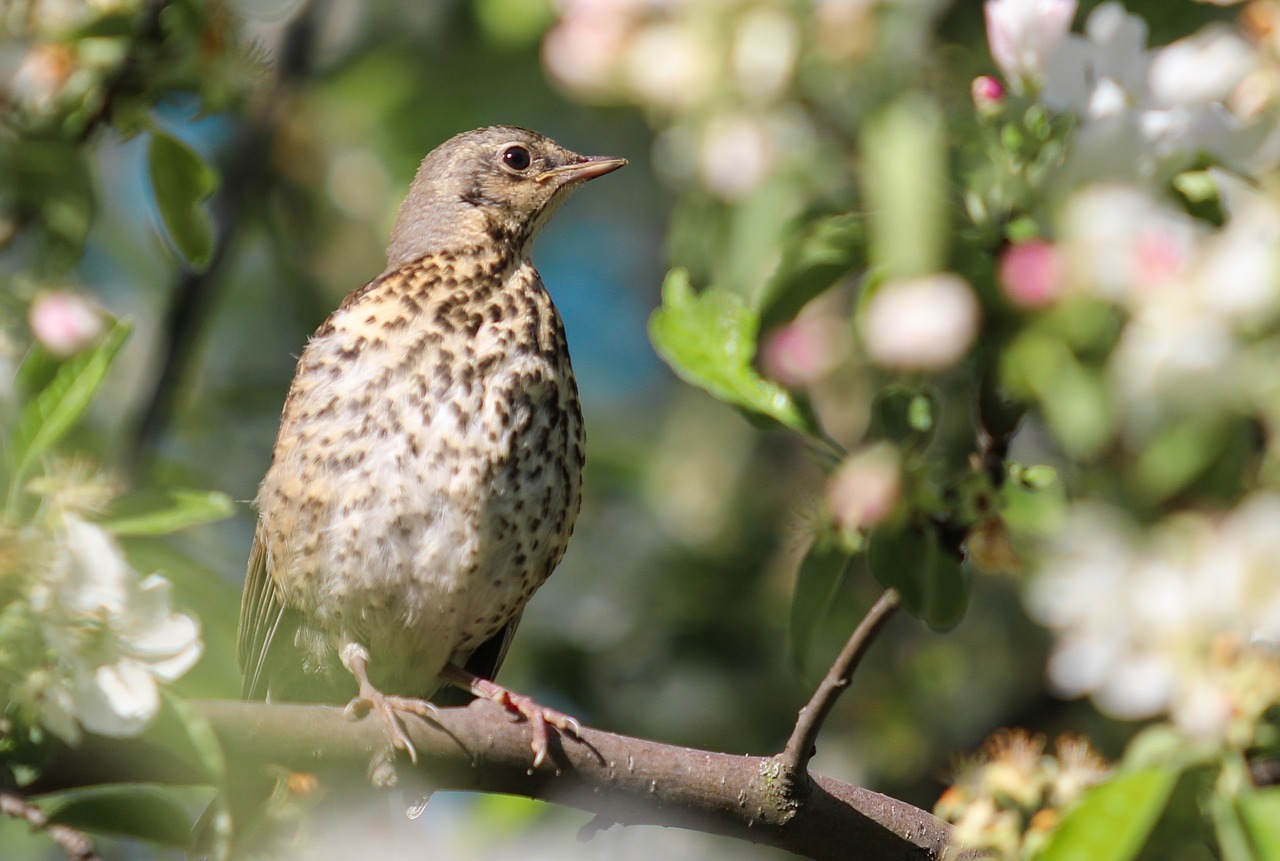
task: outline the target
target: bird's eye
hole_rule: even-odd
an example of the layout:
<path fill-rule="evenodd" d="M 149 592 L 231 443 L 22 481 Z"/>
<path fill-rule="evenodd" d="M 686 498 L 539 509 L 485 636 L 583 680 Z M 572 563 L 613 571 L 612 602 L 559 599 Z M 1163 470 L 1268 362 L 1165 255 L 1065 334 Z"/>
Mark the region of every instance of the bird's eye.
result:
<path fill-rule="evenodd" d="M 506 148 L 501 155 L 501 159 L 504 165 L 513 170 L 518 171 L 522 171 L 526 169 L 530 166 L 532 159 L 530 152 L 526 147 L 519 145 L 513 145 Z"/>

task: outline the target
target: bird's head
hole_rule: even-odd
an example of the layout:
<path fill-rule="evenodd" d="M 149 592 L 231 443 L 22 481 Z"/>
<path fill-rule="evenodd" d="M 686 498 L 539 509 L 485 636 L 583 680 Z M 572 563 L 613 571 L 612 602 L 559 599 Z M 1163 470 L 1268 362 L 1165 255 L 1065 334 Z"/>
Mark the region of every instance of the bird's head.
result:
<path fill-rule="evenodd" d="M 622 158 L 581 156 L 562 147 L 541 134 L 513 126 L 493 126 L 459 134 L 437 147 L 423 160 L 399 213 L 388 250 L 388 268 L 393 269 L 426 255 L 492 241 L 511 243 L 519 251 L 525 248 L 554 209 L 579 184 L 612 171 L 628 163 Z"/>

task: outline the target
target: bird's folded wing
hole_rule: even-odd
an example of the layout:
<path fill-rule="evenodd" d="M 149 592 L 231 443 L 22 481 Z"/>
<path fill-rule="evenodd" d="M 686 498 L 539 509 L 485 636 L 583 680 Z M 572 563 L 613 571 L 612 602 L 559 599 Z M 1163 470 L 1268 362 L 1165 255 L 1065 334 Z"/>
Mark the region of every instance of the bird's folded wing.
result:
<path fill-rule="evenodd" d="M 277 584 L 268 569 L 268 554 L 262 536 L 256 536 L 250 555 L 240 614 L 237 647 L 238 662 L 243 674 L 242 696 L 248 700 L 267 700 L 269 674 L 264 673 L 273 642 L 278 635 L 285 615 L 285 606 Z"/>

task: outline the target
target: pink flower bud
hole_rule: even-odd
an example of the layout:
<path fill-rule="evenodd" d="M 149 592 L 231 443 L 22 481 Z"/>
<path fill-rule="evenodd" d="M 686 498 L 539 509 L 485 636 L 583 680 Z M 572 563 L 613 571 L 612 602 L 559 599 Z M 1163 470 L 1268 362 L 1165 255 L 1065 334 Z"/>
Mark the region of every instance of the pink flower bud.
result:
<path fill-rule="evenodd" d="M 1003 293 L 1012 305 L 1027 310 L 1045 307 L 1053 304 L 1062 296 L 1066 284 L 1063 262 L 1055 246 L 1043 240 L 1034 240 L 1008 247 L 1002 254 L 998 263 L 998 280 Z"/>
<path fill-rule="evenodd" d="M 760 362 L 765 375 L 787 386 L 796 387 L 809 385 L 820 380 L 833 370 L 845 357 L 848 340 L 847 324 L 830 314 L 806 314 L 779 327 L 768 335 L 761 349 Z"/>
<path fill-rule="evenodd" d="M 103 314 L 85 297 L 69 291 L 51 291 L 39 295 L 32 304 L 29 314 L 29 325 L 37 341 L 53 355 L 64 358 L 80 352 L 95 343 L 103 334 L 106 328 L 106 321 Z"/>
<path fill-rule="evenodd" d="M 983 75 L 975 78 L 971 85 L 971 94 L 976 109 L 979 115 L 985 117 L 992 117 L 997 115 L 1002 111 L 1006 94 L 1005 89 L 1001 82 L 992 76 Z"/>
<path fill-rule="evenodd" d="M 901 482 L 899 458 L 896 450 L 888 444 L 882 443 L 865 449 L 848 458 L 827 481 L 826 501 L 833 520 L 843 529 L 854 532 L 870 528 L 885 519 L 896 507 L 901 497 Z"/>

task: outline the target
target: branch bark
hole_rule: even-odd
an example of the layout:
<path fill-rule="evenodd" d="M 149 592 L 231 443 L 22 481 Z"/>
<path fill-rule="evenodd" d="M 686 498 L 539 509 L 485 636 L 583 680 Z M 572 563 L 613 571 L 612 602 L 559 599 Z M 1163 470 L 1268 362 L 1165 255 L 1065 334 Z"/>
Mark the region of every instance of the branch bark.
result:
<path fill-rule="evenodd" d="M 804 797 L 796 797 L 787 787 L 781 757 L 739 756 L 680 747 L 584 728 L 582 742 L 553 738 L 550 764 L 533 772 L 528 723 L 515 723 L 495 704 L 479 699 L 466 707 L 441 709 L 436 723 L 412 721 L 407 730 L 421 757 L 416 769 L 402 758 L 395 763 L 402 779 L 422 780 L 434 790 L 468 790 L 522 795 L 589 811 L 604 821 L 681 827 L 773 846 L 819 861 L 855 861 L 859 859 L 929 861 L 939 858 L 950 836 L 950 827 L 923 810 L 872 791 L 814 774 Z M 204 701 L 194 704 L 218 736 L 231 767 L 283 766 L 293 770 L 325 773 L 332 769 L 360 775 L 388 747 L 382 724 L 374 720 L 348 721 L 339 707 Z M 206 783 L 195 768 L 143 741 L 88 737 L 80 748 L 57 749 L 37 782 L 23 791 L 34 794 L 105 782 Z"/>

